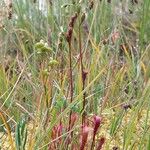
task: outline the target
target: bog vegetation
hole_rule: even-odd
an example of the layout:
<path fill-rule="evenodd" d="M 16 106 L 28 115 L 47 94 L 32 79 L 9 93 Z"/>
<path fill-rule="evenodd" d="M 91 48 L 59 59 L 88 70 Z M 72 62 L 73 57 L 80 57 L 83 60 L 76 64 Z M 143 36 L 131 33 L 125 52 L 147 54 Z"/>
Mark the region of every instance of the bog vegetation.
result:
<path fill-rule="evenodd" d="M 49 0 L 45 1 L 31 0 L 12 0 L 7 1 L 0 0 L 0 149 L 5 150 L 103 150 L 150 150 L 150 71 L 150 0 Z"/>

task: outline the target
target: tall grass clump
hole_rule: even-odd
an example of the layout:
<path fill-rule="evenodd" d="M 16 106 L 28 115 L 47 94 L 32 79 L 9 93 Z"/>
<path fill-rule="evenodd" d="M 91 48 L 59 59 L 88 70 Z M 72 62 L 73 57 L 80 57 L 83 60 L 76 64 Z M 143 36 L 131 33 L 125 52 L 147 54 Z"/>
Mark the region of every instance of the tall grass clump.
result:
<path fill-rule="evenodd" d="M 65 149 L 76 150 L 92 150 L 111 149 L 115 150 L 120 149 L 149 149 L 150 145 L 149 129 L 150 121 L 149 117 L 150 79 L 149 63 L 150 53 L 150 32 L 149 27 L 150 19 L 150 4 L 149 0 L 131 0 L 126 1 L 116 0 L 43 0 L 15 0 L 5 1 L 1 0 L 0 8 L 0 136 L 1 140 L 0 147 L 6 147 L 6 149 L 28 150 L 61 150 Z"/>

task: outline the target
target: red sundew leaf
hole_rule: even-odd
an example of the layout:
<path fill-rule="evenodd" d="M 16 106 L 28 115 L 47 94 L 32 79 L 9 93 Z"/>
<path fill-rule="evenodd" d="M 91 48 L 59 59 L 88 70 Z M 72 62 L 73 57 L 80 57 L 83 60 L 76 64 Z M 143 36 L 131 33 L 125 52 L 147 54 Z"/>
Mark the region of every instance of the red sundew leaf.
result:
<path fill-rule="evenodd" d="M 99 139 L 98 146 L 96 150 L 101 150 L 105 142 L 105 138 L 103 137 Z"/>
<path fill-rule="evenodd" d="M 102 118 L 98 116 L 94 116 L 94 136 L 95 136 L 100 125 L 102 121 Z"/>
<path fill-rule="evenodd" d="M 92 129 L 87 126 L 84 126 L 82 130 L 81 137 L 82 135 L 81 139 L 80 150 L 84 150 L 88 137 L 89 131 Z"/>
<path fill-rule="evenodd" d="M 92 150 L 95 144 L 95 140 L 96 134 L 100 125 L 101 125 L 102 119 L 102 118 L 98 116 L 94 116 L 94 127 L 93 138 L 91 148 Z"/>

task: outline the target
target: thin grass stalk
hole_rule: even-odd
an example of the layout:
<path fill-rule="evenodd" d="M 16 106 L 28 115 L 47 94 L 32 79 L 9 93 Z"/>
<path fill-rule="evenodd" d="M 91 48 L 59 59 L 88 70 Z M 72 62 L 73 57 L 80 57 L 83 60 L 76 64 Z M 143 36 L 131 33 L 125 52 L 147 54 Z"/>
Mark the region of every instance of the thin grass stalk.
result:
<path fill-rule="evenodd" d="M 6 128 L 8 134 L 10 145 L 12 150 L 15 150 L 15 148 L 12 135 L 11 136 L 11 131 L 10 127 L 7 122 L 4 116 L 0 110 L 0 117 L 2 120 Z"/>
<path fill-rule="evenodd" d="M 77 13 L 75 13 L 71 18 L 69 23 L 67 32 L 66 37 L 66 39 L 68 43 L 69 51 L 69 70 L 70 84 L 70 103 L 72 103 L 73 99 L 73 77 L 72 70 L 73 72 L 72 63 L 72 44 L 71 46 L 72 38 L 73 30 L 75 22 L 77 18 Z M 69 117 L 69 123 L 68 132 L 70 129 L 71 119 L 72 111 L 71 109 Z"/>
<path fill-rule="evenodd" d="M 69 43 L 69 71 L 70 75 L 69 73 L 70 79 L 70 101 L 72 104 L 73 98 L 73 81 L 72 68 L 72 56 L 71 47 L 71 43 Z M 71 120 L 72 110 L 70 111 L 69 120 L 69 126 L 68 130 L 69 132 L 71 125 L 70 127 L 71 123 Z"/>
<path fill-rule="evenodd" d="M 78 37 L 79 35 L 78 39 L 79 37 L 79 46 L 80 60 L 81 73 L 82 81 L 82 92 L 84 90 L 85 86 L 85 79 L 84 75 L 83 60 L 82 46 L 81 37 L 81 24 L 79 24 L 79 32 L 78 30 L 79 34 Z M 85 105 L 86 101 L 85 96 L 86 98 L 86 94 L 84 91 L 83 95 L 83 99 L 82 110 L 83 111 L 82 118 L 82 126 L 85 122 Z"/>

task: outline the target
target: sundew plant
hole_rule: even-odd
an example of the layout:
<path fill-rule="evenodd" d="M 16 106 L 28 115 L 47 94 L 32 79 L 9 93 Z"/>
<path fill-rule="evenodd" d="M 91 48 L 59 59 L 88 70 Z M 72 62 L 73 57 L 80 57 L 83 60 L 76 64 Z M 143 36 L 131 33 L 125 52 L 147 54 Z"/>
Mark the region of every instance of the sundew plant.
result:
<path fill-rule="evenodd" d="M 150 0 L 0 0 L 0 149 L 5 150 L 150 150 L 150 75 Z"/>

